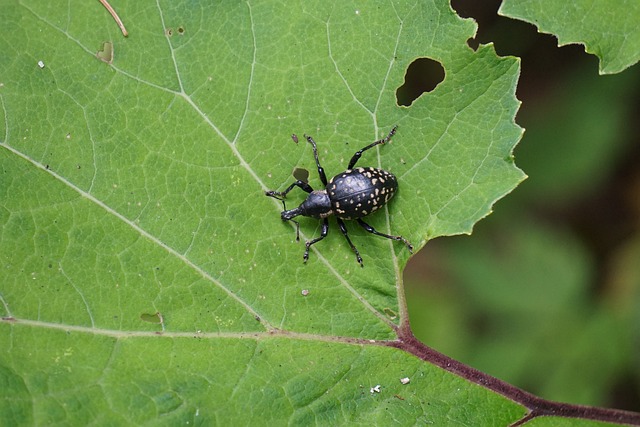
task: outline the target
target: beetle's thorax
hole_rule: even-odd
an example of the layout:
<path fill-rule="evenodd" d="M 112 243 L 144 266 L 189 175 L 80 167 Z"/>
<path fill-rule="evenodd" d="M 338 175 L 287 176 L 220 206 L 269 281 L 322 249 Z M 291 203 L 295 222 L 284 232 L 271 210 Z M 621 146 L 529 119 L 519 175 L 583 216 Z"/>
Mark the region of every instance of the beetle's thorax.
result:
<path fill-rule="evenodd" d="M 317 190 L 311 192 L 303 203 L 295 209 L 284 211 L 280 214 L 283 220 L 289 220 L 299 215 L 321 219 L 329 216 L 333 214 L 332 205 L 326 190 Z"/>

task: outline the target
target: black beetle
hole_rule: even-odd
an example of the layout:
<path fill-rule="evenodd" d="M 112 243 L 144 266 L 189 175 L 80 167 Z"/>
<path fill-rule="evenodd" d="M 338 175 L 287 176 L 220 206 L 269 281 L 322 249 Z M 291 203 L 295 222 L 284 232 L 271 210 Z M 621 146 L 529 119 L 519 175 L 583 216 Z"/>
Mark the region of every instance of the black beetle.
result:
<path fill-rule="evenodd" d="M 299 215 L 321 219 L 323 222 L 320 236 L 307 242 L 303 258 L 305 263 L 308 259 L 310 247 L 326 237 L 329 228 L 328 217 L 334 214 L 342 233 L 356 256 L 357 262 L 363 267 L 363 261 L 358 251 L 349 238 L 345 224 L 343 220 L 356 220 L 364 229 L 370 233 L 390 239 L 403 242 L 412 254 L 413 247 L 408 240 L 400 236 L 389 235 L 379 232 L 361 219 L 377 210 L 386 204 L 396 193 L 398 186 L 396 177 L 389 172 L 381 169 L 366 167 L 353 168 L 364 152 L 380 144 L 384 144 L 390 140 L 396 132 L 396 125 L 385 138 L 374 142 L 357 151 L 350 160 L 347 170 L 335 176 L 328 183 L 324 170 L 320 164 L 316 144 L 312 137 L 305 135 L 306 139 L 312 146 L 319 177 L 325 187 L 323 190 L 315 190 L 306 182 L 298 179 L 282 192 L 274 191 L 266 191 L 266 195 L 282 201 L 285 210 L 280 214 L 283 221 L 293 221 L 297 228 L 297 240 L 299 240 L 299 223 L 293 219 Z M 284 201 L 288 193 L 296 186 L 309 193 L 305 201 L 295 209 L 287 210 Z"/>

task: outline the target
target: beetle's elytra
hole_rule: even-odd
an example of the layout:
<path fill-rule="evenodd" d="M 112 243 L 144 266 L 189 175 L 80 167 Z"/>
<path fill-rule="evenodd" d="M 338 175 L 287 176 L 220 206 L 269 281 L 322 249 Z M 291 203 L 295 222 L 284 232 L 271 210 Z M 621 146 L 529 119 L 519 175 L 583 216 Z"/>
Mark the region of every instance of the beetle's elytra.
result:
<path fill-rule="evenodd" d="M 393 197 L 397 189 L 397 181 L 395 176 L 387 171 L 370 167 L 364 168 L 360 167 L 355 169 L 346 171 L 332 178 L 329 182 L 326 189 L 330 198 L 335 215 L 341 219 L 350 220 L 366 216 L 383 206 Z"/>
<path fill-rule="evenodd" d="M 390 239 L 403 242 L 412 254 L 413 248 L 409 241 L 401 236 L 389 235 L 379 232 L 361 219 L 382 207 L 394 196 L 397 191 L 398 185 L 396 177 L 391 173 L 385 170 L 371 167 L 354 167 L 364 152 L 378 145 L 387 143 L 396 132 L 396 125 L 385 138 L 374 142 L 359 150 L 353 155 L 346 170 L 327 181 L 324 170 L 320 164 L 316 144 L 312 137 L 305 135 L 306 140 L 311 144 L 313 151 L 319 176 L 325 188 L 321 190 L 315 190 L 306 182 L 298 179 L 282 192 L 274 191 L 267 191 L 266 195 L 275 198 L 284 202 L 287 194 L 295 187 L 299 187 L 309 194 L 304 202 L 294 209 L 281 211 L 281 217 L 283 221 L 289 220 L 295 222 L 297 227 L 297 237 L 299 241 L 299 223 L 293 219 L 299 215 L 316 218 L 323 220 L 321 232 L 319 237 L 306 242 L 306 248 L 303 258 L 305 263 L 308 259 L 310 247 L 326 237 L 329 228 L 328 223 L 328 217 L 334 215 L 341 231 L 356 256 L 357 262 L 363 267 L 363 261 L 358 251 L 349 238 L 345 224 L 343 220 L 356 220 L 364 229 L 370 233 Z M 294 133 L 293 138 L 297 143 L 297 138 Z"/>

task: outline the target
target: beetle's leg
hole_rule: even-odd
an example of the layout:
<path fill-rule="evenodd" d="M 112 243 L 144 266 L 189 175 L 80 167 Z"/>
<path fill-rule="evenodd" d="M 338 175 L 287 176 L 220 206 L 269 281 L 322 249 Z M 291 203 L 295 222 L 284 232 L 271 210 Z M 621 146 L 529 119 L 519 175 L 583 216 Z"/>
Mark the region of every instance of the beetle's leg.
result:
<path fill-rule="evenodd" d="M 298 241 L 300 240 L 299 235 L 299 222 L 293 219 L 288 220 L 291 221 L 295 223 L 296 225 L 296 241 Z M 283 204 L 284 206 L 284 202 L 283 200 Z M 286 211 L 286 206 L 285 209 Z"/>
<path fill-rule="evenodd" d="M 309 184 L 300 180 L 298 180 L 293 183 L 285 190 L 281 192 L 275 191 L 266 191 L 264 195 L 275 198 L 279 200 L 283 200 L 290 191 L 296 186 L 308 193 L 312 193 L 313 189 Z"/>
<path fill-rule="evenodd" d="M 361 267 L 363 267 L 363 262 L 361 257 L 357 249 L 353 243 L 351 241 L 348 235 L 347 229 L 345 224 L 340 218 L 336 218 L 341 231 L 354 253 L 355 253 L 357 260 Z"/>
<path fill-rule="evenodd" d="M 326 187 L 328 182 L 327 181 L 326 175 L 324 170 L 321 166 L 319 161 L 317 149 L 316 144 L 312 137 L 310 136 L 305 135 L 305 136 L 307 140 L 312 146 L 315 159 L 320 179 L 324 186 Z"/>
<path fill-rule="evenodd" d="M 319 237 L 306 242 L 306 247 L 305 252 L 303 256 L 304 262 L 306 263 L 309 257 L 309 253 L 311 245 L 315 244 L 323 239 L 327 236 L 329 227 L 328 218 L 324 218 L 322 225 L 321 234 Z"/>
<path fill-rule="evenodd" d="M 362 220 L 363 219 L 358 218 L 357 221 L 367 232 L 380 236 L 387 238 L 392 240 L 401 241 L 406 245 L 410 253 L 413 253 L 413 247 L 408 240 L 401 236 L 397 236 L 389 235 L 379 232 L 371 226 Z"/>
<path fill-rule="evenodd" d="M 388 135 L 383 139 L 374 142 L 356 152 L 351 159 L 348 166 L 348 170 L 352 169 L 360 158 L 364 151 L 368 150 L 380 144 L 384 144 L 388 142 L 395 134 L 397 129 L 397 125 L 392 128 L 392 129 Z"/>

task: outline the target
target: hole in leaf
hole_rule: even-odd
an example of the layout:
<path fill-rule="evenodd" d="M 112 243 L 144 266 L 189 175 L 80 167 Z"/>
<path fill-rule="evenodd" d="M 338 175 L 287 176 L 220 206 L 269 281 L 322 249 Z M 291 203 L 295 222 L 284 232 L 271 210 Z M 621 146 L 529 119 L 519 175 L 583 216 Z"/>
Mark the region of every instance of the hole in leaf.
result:
<path fill-rule="evenodd" d="M 405 83 L 397 89 L 396 95 L 398 105 L 405 106 L 409 106 L 425 92 L 430 92 L 435 89 L 438 84 L 444 80 L 445 72 L 443 67 L 440 62 L 424 57 L 426 58 L 418 58 L 410 64 L 405 75 Z"/>
<path fill-rule="evenodd" d="M 156 314 L 152 314 L 144 313 L 140 315 L 141 320 L 147 322 L 157 324 L 162 324 L 163 322 L 163 316 L 158 312 L 154 313 Z"/>
<path fill-rule="evenodd" d="M 303 182 L 308 183 L 309 173 L 309 171 L 303 168 L 295 168 L 292 174 L 294 178 Z"/>
<path fill-rule="evenodd" d="M 389 308 L 384 308 L 384 313 L 392 320 L 397 318 L 397 313 L 393 310 Z"/>
<path fill-rule="evenodd" d="M 113 60 L 113 55 L 114 53 L 113 48 L 113 44 L 110 42 L 104 42 L 102 46 L 102 49 L 97 52 L 96 55 L 97 58 L 106 63 L 111 64 Z"/>

